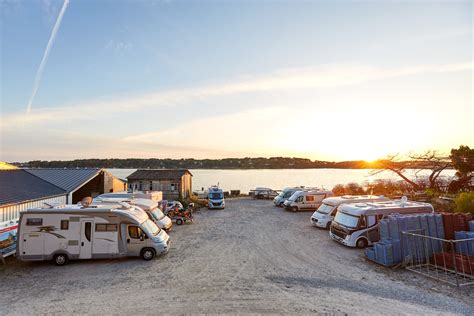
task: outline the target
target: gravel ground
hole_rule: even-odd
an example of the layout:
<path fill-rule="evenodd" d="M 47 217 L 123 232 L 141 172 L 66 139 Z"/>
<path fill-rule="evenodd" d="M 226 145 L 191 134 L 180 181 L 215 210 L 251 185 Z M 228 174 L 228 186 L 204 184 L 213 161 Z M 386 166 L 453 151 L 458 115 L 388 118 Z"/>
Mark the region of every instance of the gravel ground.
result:
<path fill-rule="evenodd" d="M 461 290 L 435 282 L 405 270 L 391 270 L 365 261 L 362 251 L 344 247 L 329 239 L 327 231 L 318 229 L 309 224 L 310 213 L 290 213 L 275 207 L 268 201 L 256 201 L 248 199 L 227 200 L 226 210 L 203 210 L 196 214 L 195 223 L 175 228 L 170 234 L 173 241 L 172 248 L 167 255 L 148 262 L 133 258 L 117 260 L 76 261 L 64 267 L 57 267 L 45 262 L 22 263 L 10 258 L 5 267 L 0 267 L 0 314 L 89 313 L 97 314 L 150 313 L 319 313 L 354 314 L 474 314 L 474 292 L 472 287 Z"/>

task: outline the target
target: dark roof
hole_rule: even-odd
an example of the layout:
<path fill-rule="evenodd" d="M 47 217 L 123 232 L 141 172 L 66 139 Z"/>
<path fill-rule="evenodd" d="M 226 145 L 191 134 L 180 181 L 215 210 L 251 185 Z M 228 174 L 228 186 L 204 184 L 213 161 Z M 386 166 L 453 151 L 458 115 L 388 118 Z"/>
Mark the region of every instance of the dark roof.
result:
<path fill-rule="evenodd" d="M 59 169 L 24 169 L 28 172 L 46 181 L 55 185 L 60 188 L 65 190 L 69 193 L 73 191 L 87 182 L 97 175 L 102 169 Z"/>
<path fill-rule="evenodd" d="M 66 194 L 66 191 L 31 174 L 21 169 L 13 169 L 11 170 L 0 170 L 0 205 L 6 205 L 53 197 Z"/>
<path fill-rule="evenodd" d="M 181 177 L 187 173 L 193 175 L 186 169 L 139 169 L 127 177 L 128 180 L 170 180 L 181 179 Z"/>

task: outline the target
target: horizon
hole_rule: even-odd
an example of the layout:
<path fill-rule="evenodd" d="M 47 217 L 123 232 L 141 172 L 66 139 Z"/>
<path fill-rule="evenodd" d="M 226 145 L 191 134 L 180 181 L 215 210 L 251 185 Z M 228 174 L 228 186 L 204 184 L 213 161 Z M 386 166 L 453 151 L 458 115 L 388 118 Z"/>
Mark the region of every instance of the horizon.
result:
<path fill-rule="evenodd" d="M 474 147 L 473 50 L 473 2 L 450 3 L 340 2 L 208 2 L 198 3 L 178 1 L 104 2 L 56 1 L 21 1 L 2 2 L 2 80 L 0 132 L 0 160 L 14 162 L 38 160 L 119 159 L 128 157 L 169 159 L 216 159 L 254 157 L 290 157 L 326 161 L 373 161 L 394 153 L 422 152 L 431 148 L 446 153 L 462 144 Z"/>

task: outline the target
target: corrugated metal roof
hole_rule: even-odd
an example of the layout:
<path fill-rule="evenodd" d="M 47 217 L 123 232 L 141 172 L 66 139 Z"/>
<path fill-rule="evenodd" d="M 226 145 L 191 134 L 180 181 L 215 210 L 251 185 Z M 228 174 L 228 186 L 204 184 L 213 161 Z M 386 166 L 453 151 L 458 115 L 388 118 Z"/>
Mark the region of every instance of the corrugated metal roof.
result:
<path fill-rule="evenodd" d="M 192 176 L 188 169 L 139 169 L 127 177 L 128 180 L 180 180 L 184 174 L 188 173 Z"/>
<path fill-rule="evenodd" d="M 12 169 L 10 170 L 0 170 L 0 205 L 7 205 L 45 198 L 48 198 L 60 195 L 65 195 L 66 191 L 31 174 L 21 169 Z"/>
<path fill-rule="evenodd" d="M 103 169 L 61 169 L 24 169 L 28 172 L 42 179 L 55 185 L 60 188 L 65 190 L 69 193 L 73 191 L 91 179 L 99 173 Z"/>

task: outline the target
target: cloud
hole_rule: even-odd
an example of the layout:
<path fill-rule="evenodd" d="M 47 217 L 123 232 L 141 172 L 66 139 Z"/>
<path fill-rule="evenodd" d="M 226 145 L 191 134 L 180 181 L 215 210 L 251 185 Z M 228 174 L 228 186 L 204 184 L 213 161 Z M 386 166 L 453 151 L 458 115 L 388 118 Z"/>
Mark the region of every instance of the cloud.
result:
<path fill-rule="evenodd" d="M 329 88 L 356 85 L 384 79 L 430 73 L 464 71 L 473 69 L 473 63 L 458 63 L 454 64 L 428 65 L 418 65 L 399 68 L 387 68 L 356 64 L 330 64 L 312 67 L 285 69 L 275 71 L 265 75 L 240 77 L 231 81 L 205 85 L 197 87 L 167 90 L 134 96 L 124 96 L 108 99 L 95 100 L 66 106 L 33 109 L 28 117 L 21 113 L 4 114 L 0 123 L 0 127 L 7 128 L 12 127 L 16 128 L 19 124 L 37 124 L 57 122 L 68 120 L 93 120 L 100 115 L 110 115 L 110 113 L 123 113 L 152 108 L 188 104 L 210 98 L 233 95 L 261 92 L 283 92 L 307 89 Z"/>
<path fill-rule="evenodd" d="M 47 62 L 52 45 L 53 46 L 57 33 L 59 29 L 65 12 L 69 3 L 69 0 L 64 0 L 64 2 L 55 24 L 53 28 L 45 50 L 34 80 L 33 88 L 27 106 L 26 112 L 28 115 L 31 111 L 32 104 L 33 102 L 40 84 L 41 79 L 43 74 L 44 68 Z"/>

